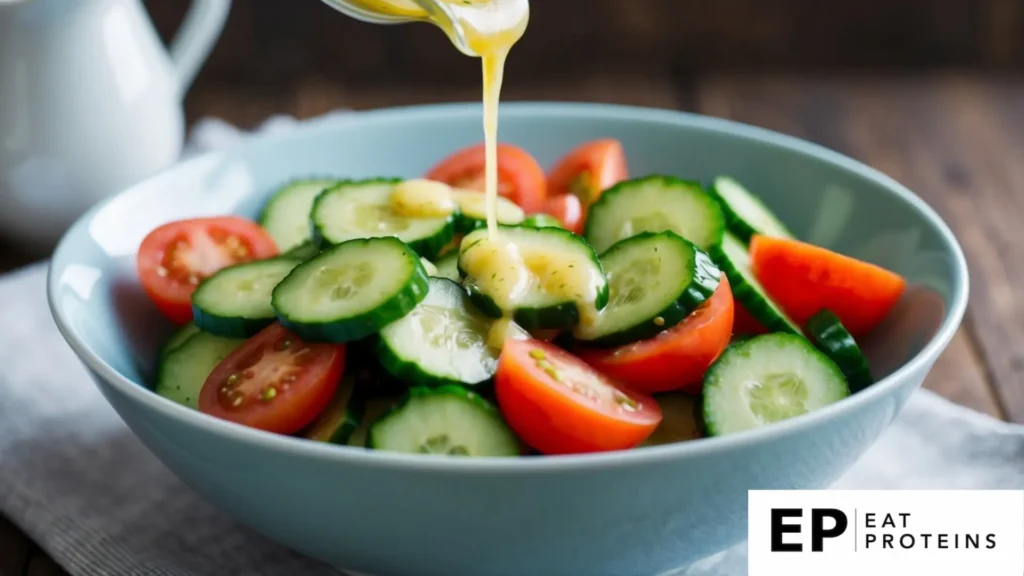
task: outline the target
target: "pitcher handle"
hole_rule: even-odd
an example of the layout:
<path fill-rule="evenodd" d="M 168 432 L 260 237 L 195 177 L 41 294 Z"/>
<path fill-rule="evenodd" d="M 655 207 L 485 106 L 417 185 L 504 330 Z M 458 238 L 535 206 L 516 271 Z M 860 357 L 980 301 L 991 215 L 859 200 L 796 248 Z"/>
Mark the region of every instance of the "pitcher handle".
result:
<path fill-rule="evenodd" d="M 231 8 L 231 0 L 193 0 L 191 5 L 178 31 L 170 44 L 169 51 L 172 62 L 176 71 L 179 93 L 183 96 L 188 89 L 219 37 Z"/>

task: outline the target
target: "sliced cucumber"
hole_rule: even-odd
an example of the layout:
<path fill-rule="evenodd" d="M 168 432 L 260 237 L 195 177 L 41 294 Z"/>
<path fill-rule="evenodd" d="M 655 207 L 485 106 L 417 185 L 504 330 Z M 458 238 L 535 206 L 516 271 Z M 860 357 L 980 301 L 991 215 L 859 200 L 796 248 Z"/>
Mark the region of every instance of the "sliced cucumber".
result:
<path fill-rule="evenodd" d="M 527 216 L 519 226 L 538 228 L 551 227 L 558 228 L 564 228 L 561 222 L 555 217 L 545 213 L 540 213 Z"/>
<path fill-rule="evenodd" d="M 435 267 L 436 271 L 433 275 L 437 277 L 449 279 L 456 282 L 461 282 L 462 279 L 458 269 L 458 262 L 459 256 L 457 251 L 448 254 L 440 258 L 436 262 Z"/>
<path fill-rule="evenodd" d="M 488 343 L 489 331 L 494 320 L 487 318 L 472 307 L 464 289 L 452 280 L 431 277 L 427 296 L 412 312 L 381 330 L 378 351 L 381 363 L 393 376 L 414 385 L 435 386 L 447 384 L 458 384 L 473 387 L 488 383 L 494 375 L 500 350 L 490 347 Z"/>
<path fill-rule="evenodd" d="M 275 258 L 237 265 L 225 268 L 203 281 L 193 294 L 192 301 L 194 322 L 201 330 L 227 337 L 245 338 L 255 334 L 275 320 L 275 312 L 271 302 L 273 289 L 302 261 L 283 258 Z"/>
<path fill-rule="evenodd" d="M 485 193 L 469 190 L 453 190 L 452 195 L 459 208 L 459 213 L 456 217 L 455 229 L 457 233 L 467 233 L 487 225 L 486 198 Z M 524 221 L 525 213 L 518 205 L 504 197 L 498 195 L 496 205 L 496 218 L 498 224 L 507 225 L 516 225 Z"/>
<path fill-rule="evenodd" d="M 316 257 L 299 265 L 273 290 L 272 303 L 280 322 L 304 339 L 342 343 L 363 338 L 406 315 L 427 295 L 427 275 L 418 256 L 402 241 L 393 237 L 376 237 L 348 241 L 323 251 Z"/>
<path fill-rule="evenodd" d="M 240 345 L 244 343 L 244 339 L 227 338 L 198 331 L 168 354 L 159 368 L 155 392 L 159 395 L 190 408 L 198 409 L 198 398 L 206 380 L 215 367 Z"/>
<path fill-rule="evenodd" d="M 810 318 L 805 326 L 808 337 L 823 352 L 836 363 L 848 381 L 852 393 L 858 392 L 872 385 L 874 381 L 866 358 L 860 349 L 852 335 L 848 332 L 835 314 L 828 310 L 822 310 Z"/>
<path fill-rule="evenodd" d="M 487 315 L 497 318 L 509 312 L 517 324 L 525 330 L 556 329 L 572 328 L 583 317 L 591 318 L 608 303 L 607 282 L 596 254 L 580 237 L 560 228 L 535 228 L 502 226 L 496 240 L 490 239 L 487 229 L 476 230 L 465 237 L 460 251 L 459 268 L 475 305 Z"/>
<path fill-rule="evenodd" d="M 734 179 L 726 176 L 720 176 L 714 180 L 711 189 L 720 202 L 729 230 L 744 242 L 749 242 L 750 237 L 754 234 L 758 234 L 788 238 L 795 237 L 784 224 L 763 204 L 759 198 L 750 192 Z"/>
<path fill-rule="evenodd" d="M 326 190 L 318 196 L 313 206 L 311 215 L 315 237 L 329 244 L 339 244 L 354 239 L 393 236 L 407 243 L 420 255 L 429 259 L 436 257 L 442 248 L 452 240 L 454 233 L 454 214 L 445 217 L 431 218 L 416 218 L 398 215 L 393 209 L 390 198 L 393 189 L 402 179 L 373 179 L 358 181 L 344 182 Z"/>
<path fill-rule="evenodd" d="M 347 372 L 341 381 L 333 397 L 317 418 L 303 433 L 304 437 L 315 441 L 338 444 L 347 444 L 352 434 L 360 424 L 363 417 L 365 402 L 357 373 Z"/>
<path fill-rule="evenodd" d="M 747 246 L 731 233 L 727 232 L 723 237 L 722 243 L 711 251 L 711 255 L 716 264 L 725 272 L 736 300 L 763 326 L 772 332 L 785 332 L 802 336 L 802 330 L 779 306 L 772 301 L 754 275 L 751 266 Z"/>
<path fill-rule="evenodd" d="M 520 452 L 518 440 L 492 405 L 478 395 L 459 386 L 448 385 L 435 388 L 417 387 L 411 389 L 399 406 L 373 424 L 369 429 L 368 446 L 373 449 L 409 453 L 483 457 L 518 456 Z"/>
<path fill-rule="evenodd" d="M 369 398 L 366 402 L 362 419 L 360 423 L 350 436 L 347 442 L 348 446 L 367 447 L 367 440 L 370 427 L 382 417 L 392 411 L 402 400 L 402 396 L 381 396 L 383 397 Z"/>
<path fill-rule="evenodd" d="M 259 222 L 272 237 L 281 253 L 286 253 L 310 241 L 311 233 L 310 214 L 315 199 L 325 189 L 337 184 L 338 180 L 322 179 L 292 181 L 275 192 L 264 206 Z"/>
<path fill-rule="evenodd" d="M 688 241 L 672 232 L 644 232 L 617 243 L 602 255 L 600 260 L 608 280 L 610 297 L 608 304 L 592 322 L 581 322 L 574 331 L 575 339 L 594 346 L 612 347 L 650 338 L 680 322 L 707 300 L 720 284 L 721 273 L 709 256 Z"/>
<path fill-rule="evenodd" d="M 199 332 L 199 328 L 195 326 L 194 322 L 189 322 L 174 332 L 171 336 L 165 343 L 161 349 L 158 360 L 158 365 L 163 363 L 167 356 L 176 349 L 195 333 Z"/>
<path fill-rule="evenodd" d="M 590 207 L 584 229 L 584 236 L 598 253 L 603 252 L 619 241 L 645 231 L 653 232 L 672 231 L 706 251 L 720 242 L 725 226 L 724 216 L 718 202 L 698 183 L 667 176 L 654 175 L 621 182 L 602 193 L 599 199 Z"/>
<path fill-rule="evenodd" d="M 728 347 L 705 374 L 703 393 L 703 413 L 708 435 L 715 436 L 750 430 L 810 412 L 841 400 L 849 395 L 848 383 L 835 363 L 803 337 L 784 333 L 774 333 L 754 337 L 746 341 Z"/>
<path fill-rule="evenodd" d="M 652 434 L 643 442 L 641 446 L 654 446 L 695 440 L 703 437 L 702 408 L 700 398 L 679 392 L 671 392 L 654 396 L 663 414 L 662 421 Z"/>
<path fill-rule="evenodd" d="M 312 240 L 309 240 L 301 244 L 284 253 L 281 257 L 286 258 L 303 261 L 309 260 L 314 257 L 320 252 L 320 248 L 318 244 Z"/>

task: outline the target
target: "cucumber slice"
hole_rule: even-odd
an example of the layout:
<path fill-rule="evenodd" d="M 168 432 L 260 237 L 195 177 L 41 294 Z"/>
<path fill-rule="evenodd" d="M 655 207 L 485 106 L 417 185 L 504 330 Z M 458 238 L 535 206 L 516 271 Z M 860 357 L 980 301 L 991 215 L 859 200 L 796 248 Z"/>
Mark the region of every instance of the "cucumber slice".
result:
<path fill-rule="evenodd" d="M 265 205 L 259 219 L 260 223 L 272 237 L 281 253 L 286 253 L 310 241 L 311 236 L 310 213 L 316 197 L 327 188 L 335 185 L 340 181 L 327 179 L 310 179 L 294 181 L 284 186 L 272 195 Z"/>
<path fill-rule="evenodd" d="M 452 195 L 459 208 L 455 223 L 455 229 L 457 233 L 467 233 L 487 225 L 486 196 L 481 192 L 469 190 L 453 190 Z M 504 197 L 498 195 L 496 206 L 496 218 L 499 225 L 517 225 L 524 221 L 526 217 L 524 212 L 518 205 Z"/>
<path fill-rule="evenodd" d="M 463 288 L 452 280 L 431 277 L 427 296 L 412 312 L 381 330 L 378 351 L 381 364 L 396 378 L 421 386 L 438 386 L 446 384 L 457 384 L 474 387 L 489 383 L 496 370 L 499 350 L 488 346 L 489 329 L 494 322 L 472 308 Z"/>
<path fill-rule="evenodd" d="M 441 278 L 446 278 L 455 282 L 461 282 L 462 278 L 458 270 L 458 260 L 459 256 L 457 251 L 448 254 L 438 259 L 435 265 L 436 271 L 433 276 Z"/>
<path fill-rule="evenodd" d="M 848 332 L 835 314 L 828 310 L 822 310 L 810 318 L 806 323 L 805 328 L 809 338 L 820 350 L 836 363 L 848 381 L 852 394 L 871 386 L 874 382 L 867 360 L 852 335 Z"/>
<path fill-rule="evenodd" d="M 273 290 L 272 304 L 282 324 L 306 340 L 342 343 L 363 338 L 406 315 L 427 295 L 427 275 L 418 256 L 405 243 L 394 237 L 376 237 L 348 241 L 323 251 L 316 257 L 299 265 Z"/>
<path fill-rule="evenodd" d="M 589 209 L 584 229 L 584 237 L 598 253 L 602 253 L 619 241 L 645 231 L 653 232 L 672 231 L 706 251 L 720 242 L 725 226 L 724 216 L 718 202 L 698 183 L 679 179 L 671 176 L 654 175 L 620 182 L 602 193 L 600 197 Z"/>
<path fill-rule="evenodd" d="M 360 424 L 363 417 L 365 398 L 362 392 L 357 374 L 349 372 L 342 379 L 332 399 L 312 424 L 304 431 L 303 436 L 308 439 L 321 442 L 337 444 L 347 444 L 352 434 Z"/>
<path fill-rule="evenodd" d="M 275 258 L 227 267 L 203 281 L 193 294 L 192 301 L 194 322 L 201 330 L 225 337 L 245 338 L 255 334 L 275 320 L 275 312 L 270 300 L 274 288 L 302 261 L 282 258 Z"/>
<path fill-rule="evenodd" d="M 365 405 L 362 420 L 350 436 L 347 442 L 348 446 L 367 447 L 367 440 L 370 428 L 374 423 L 393 410 L 402 400 L 402 396 L 385 397 L 369 398 Z"/>
<path fill-rule="evenodd" d="M 174 332 L 171 336 L 165 343 L 161 349 L 158 359 L 158 365 L 163 363 L 170 353 L 182 345 L 189 337 L 200 331 L 193 322 L 189 322 Z"/>
<path fill-rule="evenodd" d="M 848 384 L 838 366 L 803 337 L 784 333 L 775 333 L 758 336 L 728 347 L 705 374 L 703 393 L 703 413 L 708 435 L 716 436 L 754 429 L 816 410 L 849 396 Z"/>
<path fill-rule="evenodd" d="M 192 409 L 198 409 L 198 398 L 207 378 L 216 366 L 246 340 L 229 338 L 198 331 L 175 349 L 170 352 L 159 368 L 155 392 L 161 396 Z"/>
<path fill-rule="evenodd" d="M 431 218 L 418 218 L 402 216 L 394 212 L 390 199 L 393 188 L 403 180 L 382 178 L 368 180 L 344 182 L 325 190 L 314 202 L 311 215 L 315 236 L 324 243 L 339 244 L 353 239 L 394 236 L 410 245 L 415 252 L 428 259 L 436 257 L 442 248 L 452 240 L 454 233 L 454 214 L 445 217 Z"/>
<path fill-rule="evenodd" d="M 319 245 L 312 240 L 308 240 L 281 255 L 282 258 L 304 261 L 308 260 L 316 256 L 320 251 Z"/>
<path fill-rule="evenodd" d="M 600 260 L 608 280 L 610 296 L 608 304 L 592 323 L 582 322 L 575 329 L 574 338 L 594 346 L 612 347 L 650 338 L 680 322 L 707 300 L 720 284 L 721 273 L 709 256 L 688 241 L 672 232 L 643 232 L 615 244 L 601 256 Z"/>
<path fill-rule="evenodd" d="M 722 243 L 711 251 L 711 255 L 716 264 L 725 272 L 736 300 L 763 326 L 771 331 L 803 335 L 802 329 L 779 306 L 772 301 L 754 275 L 752 270 L 747 246 L 731 233 L 727 232 L 723 237 Z"/>
<path fill-rule="evenodd" d="M 671 392 L 653 396 L 662 411 L 663 417 L 661 422 L 652 434 L 640 445 L 645 446 L 654 446 L 695 440 L 703 437 L 702 404 L 699 397 L 689 395 L 679 392 Z"/>
<path fill-rule="evenodd" d="M 555 217 L 545 213 L 539 213 L 528 216 L 519 226 L 538 228 L 551 227 L 558 228 L 564 228 L 561 222 Z"/>
<path fill-rule="evenodd" d="M 596 254 L 580 237 L 560 228 L 536 228 L 501 226 L 497 240 L 491 240 L 487 229 L 476 230 L 464 238 L 460 249 L 459 268 L 474 304 L 487 315 L 498 319 L 508 312 L 519 326 L 528 331 L 544 329 L 568 329 L 578 323 L 581 317 L 593 318 L 608 302 L 607 282 Z"/>
<path fill-rule="evenodd" d="M 744 242 L 749 242 L 750 237 L 754 234 L 791 238 L 795 237 L 784 224 L 763 204 L 759 198 L 750 192 L 734 179 L 726 176 L 721 176 L 715 179 L 711 187 L 712 193 L 719 199 L 729 230 Z"/>
<path fill-rule="evenodd" d="M 399 452 L 453 456 L 518 456 L 520 452 L 518 440 L 492 405 L 478 395 L 459 386 L 448 385 L 435 388 L 417 387 L 411 389 L 399 406 L 373 424 L 369 429 L 368 446 L 374 449 Z"/>

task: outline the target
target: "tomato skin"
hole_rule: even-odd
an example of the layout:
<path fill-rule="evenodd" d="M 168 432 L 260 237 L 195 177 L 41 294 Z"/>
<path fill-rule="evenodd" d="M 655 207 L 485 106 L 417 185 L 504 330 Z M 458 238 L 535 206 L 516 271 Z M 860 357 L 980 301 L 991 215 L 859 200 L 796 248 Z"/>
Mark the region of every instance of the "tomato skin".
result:
<path fill-rule="evenodd" d="M 497 147 L 499 194 L 513 201 L 529 214 L 543 210 L 544 201 L 547 196 L 547 182 L 542 168 L 530 154 L 521 148 L 507 143 L 499 143 Z M 457 151 L 441 161 L 429 170 L 425 177 L 432 180 L 444 182 L 455 187 L 485 191 L 485 147 L 480 143 Z"/>
<path fill-rule="evenodd" d="M 346 345 L 303 342 L 300 338 L 275 322 L 251 338 L 224 359 L 212 372 L 204 384 L 199 397 L 199 410 L 204 413 L 250 427 L 281 434 L 294 434 L 308 425 L 320 414 L 330 401 L 338 386 L 346 364 Z M 239 383 L 230 389 L 235 396 L 225 394 L 226 384 Z M 243 399 L 235 408 L 231 401 L 237 396 Z M 268 398 L 266 392 L 272 385 L 276 393 Z"/>
<path fill-rule="evenodd" d="M 506 421 L 522 440 L 541 453 L 550 455 L 587 453 L 630 449 L 637 446 L 653 433 L 663 416 L 655 400 L 644 394 L 631 391 L 592 369 L 581 360 L 552 344 L 531 340 L 507 340 L 499 360 L 495 383 L 495 390 L 499 406 Z M 634 410 L 628 410 L 612 398 L 592 399 L 553 379 L 537 363 L 546 360 L 560 375 L 573 374 L 573 383 L 579 385 L 582 378 L 591 384 L 581 384 L 589 389 L 596 387 L 606 393 L 614 393 L 636 405 Z M 544 355 L 543 360 L 530 356 L 531 352 Z"/>
<path fill-rule="evenodd" d="M 628 178 L 628 167 L 624 149 L 621 143 L 616 139 L 606 138 L 583 143 L 564 155 L 551 169 L 548 179 L 548 195 L 573 194 L 579 197 L 585 209 L 599 198 L 602 192 L 617 183 Z"/>
<path fill-rule="evenodd" d="M 181 220 L 162 225 L 151 231 L 140 244 L 136 260 L 137 270 L 143 289 L 161 312 L 175 324 L 184 324 L 192 319 L 191 297 L 199 282 L 224 267 L 234 264 L 276 256 L 279 250 L 269 235 L 256 223 L 237 216 L 224 216 Z M 237 244 L 227 245 L 229 238 L 234 238 Z M 196 281 L 189 281 L 190 276 Z"/>
<path fill-rule="evenodd" d="M 647 393 L 658 393 L 679 390 L 686 393 L 700 393 L 704 374 L 729 344 L 734 323 L 734 305 L 731 287 L 723 273 L 718 289 L 704 304 L 683 321 L 653 338 L 611 349 L 582 349 L 578 351 L 581 358 L 599 371 L 619 381 L 634 390 Z"/>
<path fill-rule="evenodd" d="M 562 195 L 548 197 L 545 203 L 545 207 L 544 212 L 558 219 L 566 229 L 576 234 L 582 234 L 583 224 L 583 208 L 581 202 L 577 196 L 572 194 L 560 194 Z"/>

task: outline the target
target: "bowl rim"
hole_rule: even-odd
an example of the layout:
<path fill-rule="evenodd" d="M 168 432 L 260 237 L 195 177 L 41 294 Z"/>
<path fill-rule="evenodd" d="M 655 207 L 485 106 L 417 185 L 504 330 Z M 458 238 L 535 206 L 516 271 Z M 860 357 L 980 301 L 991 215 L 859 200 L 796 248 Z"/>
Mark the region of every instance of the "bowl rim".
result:
<path fill-rule="evenodd" d="M 929 224 L 938 230 L 952 252 L 954 263 L 951 303 L 937 334 L 911 359 L 869 388 L 832 405 L 766 427 L 718 437 L 708 437 L 693 441 L 602 453 L 533 457 L 485 457 L 453 459 L 438 455 L 414 455 L 327 444 L 262 431 L 208 416 L 161 397 L 144 385 L 124 377 L 90 349 L 76 333 L 55 298 L 59 282 L 54 276 L 54 265 L 91 220 L 110 203 L 153 180 L 194 162 L 209 162 L 229 154 L 245 156 L 247 150 L 323 132 L 337 131 L 350 124 L 413 121 L 426 118 L 480 116 L 481 103 L 459 102 L 392 107 L 341 114 L 330 114 L 302 121 L 289 131 L 254 135 L 230 149 L 205 152 L 182 161 L 101 201 L 80 217 L 64 234 L 47 265 L 47 298 L 51 313 L 62 336 L 87 368 L 122 395 L 182 424 L 262 449 L 371 467 L 450 473 L 492 473 L 503 474 L 574 471 L 649 464 L 748 447 L 793 434 L 800 434 L 873 402 L 900 386 L 901 382 L 935 361 L 953 338 L 965 314 L 969 290 L 969 275 L 963 250 L 946 222 L 922 199 L 887 174 L 826 147 L 787 134 L 731 120 L 676 110 L 615 104 L 582 102 L 519 101 L 500 104 L 501 119 L 523 117 L 594 118 L 672 125 L 676 127 L 726 133 L 744 139 L 762 142 L 821 160 L 843 170 L 853 172 L 885 188 L 919 212 Z"/>

